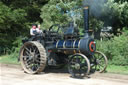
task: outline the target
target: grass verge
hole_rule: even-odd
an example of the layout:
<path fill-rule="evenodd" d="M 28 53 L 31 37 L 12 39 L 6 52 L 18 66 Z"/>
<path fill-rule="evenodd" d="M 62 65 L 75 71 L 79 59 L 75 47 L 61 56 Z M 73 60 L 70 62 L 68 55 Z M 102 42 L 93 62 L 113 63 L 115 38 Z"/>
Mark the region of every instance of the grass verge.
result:
<path fill-rule="evenodd" d="M 14 64 L 19 65 L 20 64 L 17 59 L 16 57 L 11 57 L 8 55 L 2 55 L 4 56 L 0 56 L 0 63 L 9 64 Z"/>
<path fill-rule="evenodd" d="M 107 70 L 108 74 L 109 73 L 121 74 L 125 74 L 128 75 L 128 66 L 120 66 L 112 65 L 108 65 Z"/>

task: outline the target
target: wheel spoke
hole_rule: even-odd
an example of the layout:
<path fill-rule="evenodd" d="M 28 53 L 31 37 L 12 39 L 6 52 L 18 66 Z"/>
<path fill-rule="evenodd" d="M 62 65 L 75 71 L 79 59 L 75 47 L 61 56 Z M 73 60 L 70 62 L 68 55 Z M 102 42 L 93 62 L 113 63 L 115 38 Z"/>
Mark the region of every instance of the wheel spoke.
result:
<path fill-rule="evenodd" d="M 80 66 L 81 68 L 88 65 L 86 64 L 88 63 L 81 63 Z"/>
<path fill-rule="evenodd" d="M 30 53 L 27 51 L 24 52 L 29 56 L 30 56 Z"/>
<path fill-rule="evenodd" d="M 35 59 L 36 64 L 37 63 L 40 63 L 40 60 L 39 59 Z"/>
<path fill-rule="evenodd" d="M 32 73 L 33 74 L 41 72 L 45 67 L 46 63 L 46 58 L 47 60 L 46 55 L 47 54 L 43 52 L 45 52 L 45 48 L 42 46 L 43 45 L 35 41 L 30 41 L 32 42 L 28 42 L 24 43 L 24 46 L 22 48 L 20 54 L 21 52 L 20 56 L 21 64 L 24 70 L 28 73 Z"/>
<path fill-rule="evenodd" d="M 103 53 L 99 52 L 97 52 L 93 55 L 95 55 L 96 61 L 96 66 L 95 64 L 96 69 L 100 72 L 102 72 L 106 69 L 107 65 L 106 61 L 107 63 L 107 58 L 106 57 Z M 98 56 L 97 57 L 97 55 L 98 55 Z"/>
<path fill-rule="evenodd" d="M 99 69 L 100 71 L 100 65 L 98 65 Z"/>
<path fill-rule="evenodd" d="M 27 63 L 31 63 L 33 61 L 31 59 L 27 59 L 26 61 Z"/>
<path fill-rule="evenodd" d="M 24 47 L 26 51 L 28 51 L 30 54 L 30 50 L 26 47 Z"/>
<path fill-rule="evenodd" d="M 36 54 L 38 53 L 40 55 L 38 52 L 36 47 L 33 47 L 33 51 L 35 55 Z"/>
<path fill-rule="evenodd" d="M 38 53 L 39 54 L 35 54 L 35 58 L 39 57 L 40 54 Z"/>
<path fill-rule="evenodd" d="M 29 65 L 32 64 L 32 60 L 28 59 L 27 61 L 26 59 L 26 63 Z"/>
<path fill-rule="evenodd" d="M 39 53 L 40 52 L 36 49 L 38 48 L 35 48 L 35 53 Z"/>
<path fill-rule="evenodd" d="M 90 65 L 89 60 L 86 58 L 87 57 L 81 54 L 76 54 L 78 55 L 74 55 L 72 56 L 70 61 L 69 62 L 69 71 L 72 75 L 73 77 L 75 74 L 75 77 L 84 77 L 86 73 L 87 74 L 88 74 L 90 69 Z"/>
<path fill-rule="evenodd" d="M 23 56 L 23 60 L 27 61 L 26 60 L 26 58 L 29 56 Z"/>
<path fill-rule="evenodd" d="M 76 59 L 76 63 L 80 63 L 80 58 L 77 57 Z"/>
<path fill-rule="evenodd" d="M 100 64 L 99 65 L 99 66 L 104 67 L 104 65 Z"/>
<path fill-rule="evenodd" d="M 30 48 L 30 55 L 32 52 L 32 48 Z"/>
<path fill-rule="evenodd" d="M 98 59 L 100 60 L 104 58 L 104 57 L 103 56 Z"/>

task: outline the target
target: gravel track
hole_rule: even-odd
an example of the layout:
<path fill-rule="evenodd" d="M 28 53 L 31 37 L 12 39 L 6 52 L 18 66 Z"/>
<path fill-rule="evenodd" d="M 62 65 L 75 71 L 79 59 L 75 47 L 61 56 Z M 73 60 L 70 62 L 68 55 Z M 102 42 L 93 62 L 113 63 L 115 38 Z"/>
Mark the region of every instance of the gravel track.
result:
<path fill-rule="evenodd" d="M 83 79 L 77 79 L 71 78 L 69 73 L 66 71 L 60 70 L 56 69 L 58 70 L 53 70 L 51 71 L 47 70 L 46 72 L 42 72 L 41 74 L 32 75 L 24 73 L 24 72 L 21 68 L 20 66 L 16 65 L 12 65 L 0 64 L 0 85 L 128 85 L 128 75 L 111 74 L 107 73 L 103 74 L 95 73 L 88 76 L 90 77 L 86 77 Z"/>

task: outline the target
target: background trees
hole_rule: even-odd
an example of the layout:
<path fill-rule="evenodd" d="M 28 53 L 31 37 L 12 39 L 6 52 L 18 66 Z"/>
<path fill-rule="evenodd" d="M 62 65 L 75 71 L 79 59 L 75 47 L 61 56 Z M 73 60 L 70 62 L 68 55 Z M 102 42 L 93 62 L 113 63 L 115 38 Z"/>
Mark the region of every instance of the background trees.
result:
<path fill-rule="evenodd" d="M 54 0 L 49 0 L 49 2 L 42 7 L 41 10 L 42 10 L 41 14 L 41 18 L 44 20 L 43 25 L 44 28 L 48 28 L 51 24 L 56 24 L 54 23 L 61 24 L 66 24 L 66 23 L 71 21 L 75 21 L 75 22 L 79 27 L 83 26 L 83 14 L 82 10 L 83 6 L 88 5 L 90 6 L 90 28 L 95 29 L 97 30 L 102 28 L 104 26 L 112 26 L 113 28 L 113 33 L 116 35 L 118 29 L 121 30 L 124 28 L 122 27 L 126 27 L 128 26 L 127 22 L 128 18 L 128 4 L 127 0 L 94 0 L 62 0 L 58 0 L 52 1 Z"/>
<path fill-rule="evenodd" d="M 6 53 L 14 47 L 18 45 L 18 43 L 13 43 L 19 39 L 19 38 L 16 37 L 28 36 L 29 34 L 29 29 L 31 28 L 31 24 L 36 22 L 40 22 L 41 24 L 42 20 L 40 17 L 40 13 L 41 11 L 40 9 L 43 5 L 47 3 L 48 0 L 1 0 L 0 3 L 0 54 L 5 53 Z"/>
<path fill-rule="evenodd" d="M 63 24 L 63 25 L 68 23 L 69 22 L 74 21 L 72 20 L 77 21 L 76 19 L 80 19 L 81 14 L 80 13 L 81 10 L 78 10 L 82 7 L 80 6 L 79 5 L 81 1 L 82 0 L 49 0 L 49 2 L 41 8 L 41 18 L 42 18 L 44 22 L 43 23 L 43 27 L 46 28 L 50 27 L 52 24 Z"/>

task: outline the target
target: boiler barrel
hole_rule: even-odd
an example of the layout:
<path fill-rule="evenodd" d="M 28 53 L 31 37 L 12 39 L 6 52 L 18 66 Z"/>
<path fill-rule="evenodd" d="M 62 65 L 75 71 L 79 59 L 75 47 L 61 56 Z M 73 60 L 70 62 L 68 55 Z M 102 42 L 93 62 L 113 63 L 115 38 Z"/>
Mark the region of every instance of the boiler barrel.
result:
<path fill-rule="evenodd" d="M 53 46 L 53 50 L 55 51 L 59 51 L 60 53 L 60 51 L 68 54 L 80 53 L 87 54 L 93 54 L 96 48 L 95 45 L 94 40 L 90 38 L 82 38 L 84 39 L 76 40 L 59 40 L 55 42 L 54 42 Z"/>
<path fill-rule="evenodd" d="M 81 40 L 59 40 L 55 42 L 54 43 L 54 47 L 57 48 L 78 48 L 80 41 Z"/>
<path fill-rule="evenodd" d="M 59 40 L 55 42 L 54 42 L 53 46 L 54 44 L 53 48 L 54 46 L 53 51 L 57 51 L 58 53 L 58 51 L 61 52 L 62 52 L 66 54 L 72 54 L 80 52 L 79 46 L 80 42 L 80 40 Z"/>

